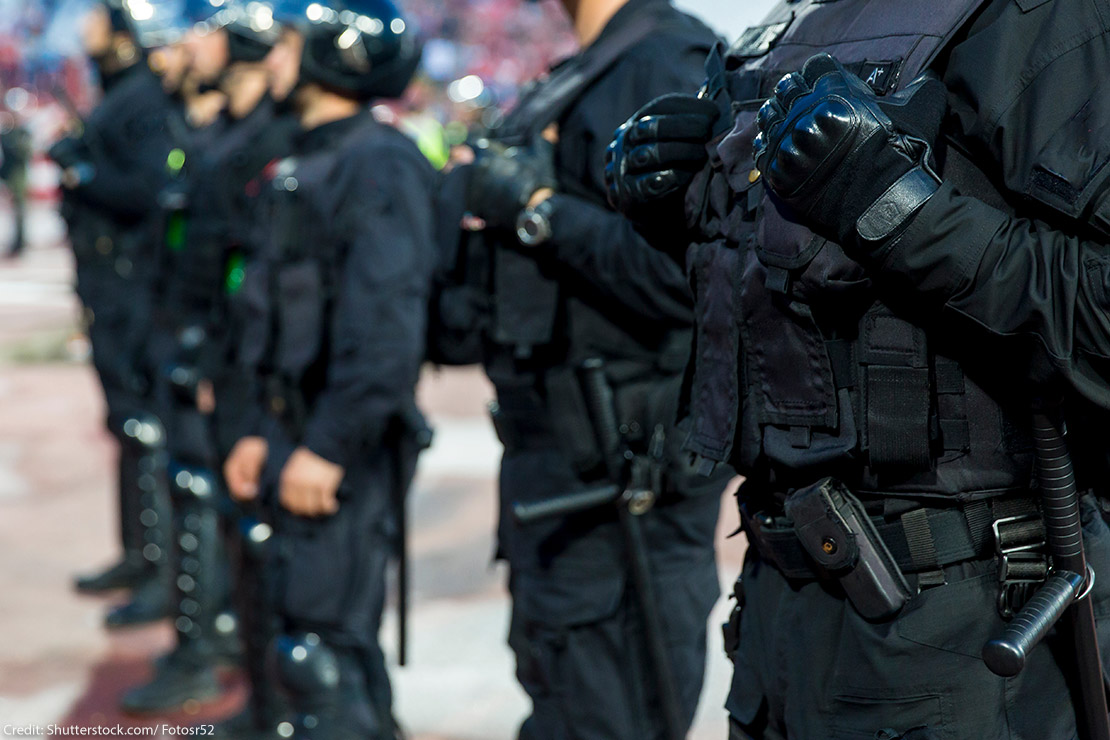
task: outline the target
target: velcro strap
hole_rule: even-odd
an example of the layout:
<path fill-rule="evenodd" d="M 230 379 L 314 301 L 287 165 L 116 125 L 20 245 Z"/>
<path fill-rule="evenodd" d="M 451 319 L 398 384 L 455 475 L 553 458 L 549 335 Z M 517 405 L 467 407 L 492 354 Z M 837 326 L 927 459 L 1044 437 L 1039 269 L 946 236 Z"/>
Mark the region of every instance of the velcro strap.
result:
<path fill-rule="evenodd" d="M 938 180 L 921 167 L 915 167 L 901 177 L 893 184 L 873 203 L 866 209 L 856 222 L 857 232 L 863 240 L 873 242 L 885 240 L 896 232 L 911 216 L 929 200 L 939 187 Z"/>
<path fill-rule="evenodd" d="M 928 370 L 924 368 L 882 367 L 869 367 L 868 371 L 867 398 L 867 418 L 870 458 L 873 465 L 904 465 L 916 468 L 927 468 L 931 461 L 928 428 L 930 403 Z"/>

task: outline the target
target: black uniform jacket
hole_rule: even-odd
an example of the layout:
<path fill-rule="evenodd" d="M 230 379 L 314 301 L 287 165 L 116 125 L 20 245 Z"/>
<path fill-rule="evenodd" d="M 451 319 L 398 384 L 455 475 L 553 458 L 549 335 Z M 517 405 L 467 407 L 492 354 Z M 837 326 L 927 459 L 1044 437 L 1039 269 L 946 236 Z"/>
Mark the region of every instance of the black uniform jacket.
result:
<path fill-rule="evenodd" d="M 270 232 L 259 258 L 248 265 L 243 291 L 251 312 L 244 334 L 242 358 L 248 369 L 269 382 L 261 399 L 270 413 L 281 417 L 296 442 L 330 460 L 349 467 L 369 445 L 378 443 L 391 420 L 410 406 L 423 357 L 429 287 L 434 251 L 431 221 L 434 171 L 413 143 L 394 129 L 378 123 L 366 112 L 299 133 L 294 142 L 293 155 L 279 162 L 266 193 L 263 216 Z M 275 380 L 280 390 L 281 400 L 274 397 Z"/>

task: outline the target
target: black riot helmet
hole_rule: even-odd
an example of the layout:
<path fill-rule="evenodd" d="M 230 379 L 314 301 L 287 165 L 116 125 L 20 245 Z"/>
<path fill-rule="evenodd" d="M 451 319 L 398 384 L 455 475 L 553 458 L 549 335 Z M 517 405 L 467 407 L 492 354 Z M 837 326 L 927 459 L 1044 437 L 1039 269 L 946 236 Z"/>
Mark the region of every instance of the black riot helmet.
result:
<path fill-rule="evenodd" d="M 302 21 L 308 4 L 299 0 L 232 0 L 209 20 L 209 24 L 227 31 L 229 56 L 232 62 L 261 62 L 277 42 L 286 26 Z"/>
<path fill-rule="evenodd" d="M 127 33 L 140 48 L 148 50 L 166 45 L 180 39 L 187 27 L 183 14 L 188 3 L 181 0 L 99 0 L 99 4 L 107 10 L 113 31 Z M 193 4 L 198 6 L 198 17 L 202 18 L 215 12 L 215 7 L 207 0 L 193 0 Z"/>
<path fill-rule="evenodd" d="M 420 59 L 420 48 L 414 33 L 395 6 L 388 0 L 332 0 L 327 4 L 313 2 L 307 6 L 303 21 L 297 25 L 303 31 L 305 40 L 300 66 L 301 82 L 316 83 L 360 99 L 401 97 L 414 73 Z"/>

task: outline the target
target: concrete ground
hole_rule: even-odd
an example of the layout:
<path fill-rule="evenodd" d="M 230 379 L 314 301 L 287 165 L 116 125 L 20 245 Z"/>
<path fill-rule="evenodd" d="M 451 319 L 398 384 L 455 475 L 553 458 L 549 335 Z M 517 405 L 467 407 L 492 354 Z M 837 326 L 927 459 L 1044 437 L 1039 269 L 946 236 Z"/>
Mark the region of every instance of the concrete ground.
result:
<path fill-rule="evenodd" d="M 105 609 L 120 597 L 78 597 L 71 588 L 72 575 L 107 564 L 116 555 L 111 440 L 103 429 L 100 390 L 86 359 L 87 347 L 76 329 L 78 308 L 69 289 L 73 267 L 54 212 L 40 203 L 31 218 L 31 247 L 21 259 L 0 264 L 0 737 L 56 723 L 62 727 L 145 726 L 160 737 L 173 737 L 174 728 L 221 718 L 238 710 L 246 691 L 240 677 L 229 671 L 224 677 L 228 691 L 222 699 L 175 716 L 137 720 L 117 712 L 118 696 L 150 675 L 150 660 L 170 647 L 172 638 L 168 624 L 109 633 L 100 626 Z M 483 412 L 491 391 L 479 371 L 428 372 L 421 385 L 421 400 L 436 429 L 436 445 L 423 457 L 411 504 L 413 552 L 409 666 L 394 670 L 398 715 L 415 740 L 510 740 L 528 707 L 513 679 L 511 655 L 505 645 L 508 609 L 503 569 L 491 563 L 496 505 L 494 477 L 500 450 Z M 705 691 L 692 739 L 719 740 L 727 736 L 722 706 L 731 670 L 721 650 L 719 629 L 728 605 L 723 598 L 710 621 L 710 650 Z M 738 571 L 743 539 L 725 539 L 736 526 L 736 511 L 724 497 L 718 549 L 723 593 Z M 391 664 L 395 664 L 395 618 L 391 612 L 382 635 Z M 0 209 L 0 245 L 7 231 L 6 215 Z"/>

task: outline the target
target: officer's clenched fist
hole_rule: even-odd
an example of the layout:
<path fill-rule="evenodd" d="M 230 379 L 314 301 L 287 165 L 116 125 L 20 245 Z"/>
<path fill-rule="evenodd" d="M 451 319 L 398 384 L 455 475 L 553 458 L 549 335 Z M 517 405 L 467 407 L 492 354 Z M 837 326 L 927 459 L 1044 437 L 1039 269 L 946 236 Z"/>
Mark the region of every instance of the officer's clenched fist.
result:
<path fill-rule="evenodd" d="M 719 114 L 717 106 L 709 100 L 682 94 L 670 94 L 656 98 L 638 111 L 616 131 L 606 151 L 605 176 L 609 202 L 616 209 L 635 221 L 650 223 L 670 218 L 681 219 L 685 190 L 695 175 L 704 165 L 708 157 L 706 146 L 712 135 L 714 124 Z"/>
<path fill-rule="evenodd" d="M 801 71 L 784 76 L 757 115 L 759 133 L 754 140 L 755 160 L 768 188 L 802 223 L 847 247 L 885 239 L 912 215 L 936 189 L 938 181 L 928 168 L 929 150 L 944 109 L 944 87 L 934 79 L 923 78 L 899 93 L 881 100 L 865 83 L 826 53 L 809 58 Z M 897 127 L 887 111 L 899 118 Z"/>
<path fill-rule="evenodd" d="M 281 472 L 280 478 L 279 499 L 282 506 L 293 514 L 308 517 L 317 517 L 335 514 L 339 508 L 337 493 L 345 472 L 344 468 L 316 454 L 302 446 L 293 451 Z"/>

